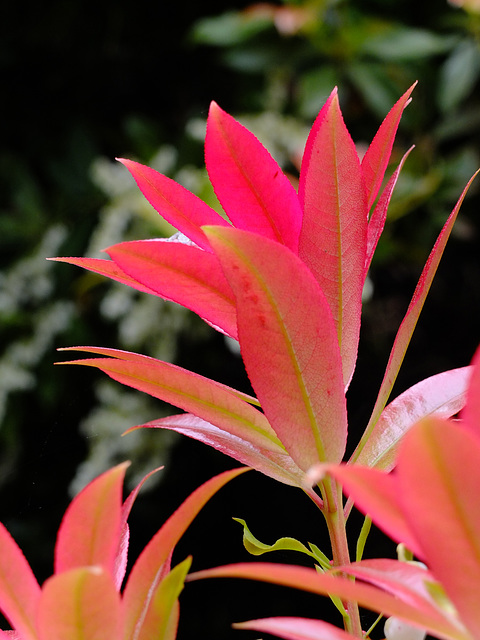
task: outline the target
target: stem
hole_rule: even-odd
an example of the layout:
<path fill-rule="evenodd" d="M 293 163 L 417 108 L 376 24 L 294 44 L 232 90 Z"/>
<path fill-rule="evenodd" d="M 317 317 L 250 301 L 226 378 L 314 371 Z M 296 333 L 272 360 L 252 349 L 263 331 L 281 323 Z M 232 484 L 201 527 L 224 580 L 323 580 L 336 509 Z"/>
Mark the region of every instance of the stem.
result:
<path fill-rule="evenodd" d="M 322 481 L 320 486 L 324 504 L 323 512 L 328 528 L 331 543 L 333 559 L 333 566 L 344 566 L 350 564 L 350 557 L 346 533 L 346 524 L 343 506 L 342 492 L 341 487 L 333 478 L 326 476 Z M 348 615 L 344 619 L 344 626 L 346 631 L 352 635 L 359 638 L 364 638 L 360 621 L 360 617 L 357 603 L 353 601 L 344 601 L 343 604 Z"/>

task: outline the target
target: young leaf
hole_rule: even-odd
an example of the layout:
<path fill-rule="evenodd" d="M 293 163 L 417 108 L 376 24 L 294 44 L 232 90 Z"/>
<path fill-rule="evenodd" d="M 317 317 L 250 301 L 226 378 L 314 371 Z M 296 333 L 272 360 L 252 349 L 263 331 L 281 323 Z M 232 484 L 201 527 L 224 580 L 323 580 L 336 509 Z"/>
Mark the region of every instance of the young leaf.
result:
<path fill-rule="evenodd" d="M 115 564 L 121 536 L 121 521 L 123 482 L 126 469 L 129 463 L 123 463 L 104 473 L 87 485 L 70 504 L 59 527 L 55 549 L 55 573 L 61 573 L 74 568 L 95 565 L 101 566 L 114 577 L 115 571 Z"/>
<path fill-rule="evenodd" d="M 368 424 L 357 448 L 358 455 L 365 445 L 387 402 L 402 363 L 412 335 L 437 269 L 454 223 L 462 203 L 471 184 L 480 170 L 470 179 L 441 231 L 425 265 L 404 318 L 396 335 L 376 402 Z"/>
<path fill-rule="evenodd" d="M 304 545 L 296 539 L 289 537 L 285 537 L 278 539 L 273 545 L 268 545 L 261 542 L 251 533 L 245 521 L 239 518 L 233 518 L 235 521 L 240 523 L 243 527 L 243 542 L 246 549 L 250 554 L 257 556 L 274 551 L 296 551 L 308 555 L 316 560 L 316 556 Z"/>
<path fill-rule="evenodd" d="M 287 640 L 351 640 L 352 636 L 341 629 L 321 620 L 287 617 L 276 617 L 248 621 L 234 624 L 233 627 L 242 630 L 254 630 L 263 633 L 271 634 Z"/>
<path fill-rule="evenodd" d="M 108 572 L 97 566 L 74 569 L 49 578 L 43 586 L 37 621 L 40 640 L 120 640 L 122 636 L 122 621 L 120 597 Z"/>
<path fill-rule="evenodd" d="M 5 527 L 0 522 L 0 611 L 8 620 L 12 626 L 21 636 L 25 640 L 37 640 L 35 629 L 35 619 L 37 607 L 40 596 L 40 587 L 31 569 L 22 552 Z"/>
<path fill-rule="evenodd" d="M 449 418 L 459 412 L 465 405 L 468 380 L 471 374 L 472 367 L 465 367 L 434 375 L 414 385 L 391 402 L 384 410 L 359 455 L 353 454 L 350 462 L 389 471 L 395 466 L 397 450 L 403 436 L 413 425 L 421 419 L 431 415 L 445 418 Z"/>
<path fill-rule="evenodd" d="M 293 460 L 304 471 L 319 461 L 340 461 L 345 450 L 347 422 L 342 370 L 337 338 L 330 311 L 324 295 L 309 270 L 290 250 L 280 244 L 245 231 L 208 226 L 205 231 L 219 259 L 236 297 L 238 331 L 243 359 L 253 387 L 270 424 Z"/>
<path fill-rule="evenodd" d="M 207 251 L 211 250 L 200 227 L 207 224 L 224 225 L 228 224 L 220 215 L 196 196 L 174 181 L 151 168 L 133 161 L 119 158 L 118 160 L 129 170 L 143 194 L 160 215 L 177 229 L 183 233 L 199 246 Z"/>
<path fill-rule="evenodd" d="M 480 511 L 478 507 L 478 488 L 480 484 L 480 440 L 478 436 L 460 425 L 436 418 L 430 418 L 423 421 L 407 434 L 399 456 L 397 468 L 398 480 L 398 489 L 409 525 L 420 545 L 429 568 L 443 586 L 460 617 L 474 638 L 480 637 L 480 610 L 478 606 L 478 594 L 480 590 Z M 451 551 L 446 553 L 448 543 L 454 543 Z"/>
<path fill-rule="evenodd" d="M 335 595 L 345 600 L 357 601 L 359 605 L 378 612 L 403 619 L 415 626 L 428 630 L 431 634 L 449 640 L 471 640 L 471 636 L 442 610 L 432 604 L 431 599 L 420 595 L 417 589 L 405 584 L 399 584 L 397 580 L 387 583 L 386 577 L 384 581 L 390 592 L 372 585 L 340 577 L 335 577 L 330 574 L 320 574 L 313 569 L 273 563 L 240 563 L 197 572 L 189 575 L 187 581 L 211 578 L 244 578 L 286 586 L 322 595 Z"/>
<path fill-rule="evenodd" d="M 298 467 L 284 450 L 279 450 L 278 446 L 260 447 L 245 434 L 245 438 L 241 438 L 217 427 L 209 422 L 187 413 L 155 420 L 135 428 L 161 428 L 171 430 L 209 445 L 241 463 L 254 469 L 278 481 L 288 485 L 300 487 L 305 490 L 304 483 L 305 474 Z"/>
<path fill-rule="evenodd" d="M 123 602 L 125 614 L 125 640 L 134 640 L 138 638 L 150 607 L 154 605 L 154 594 L 163 577 L 161 569 L 171 554 L 178 541 L 201 509 L 212 496 L 229 481 L 248 470 L 242 468 L 228 471 L 218 475 L 206 482 L 197 489 L 187 498 L 154 536 L 144 549 L 133 567 L 126 584 L 123 596 Z"/>
<path fill-rule="evenodd" d="M 368 197 L 367 209 L 370 209 L 379 191 L 390 157 L 395 137 L 403 111 L 410 101 L 410 96 L 417 83 L 416 81 L 403 95 L 395 104 L 385 118 L 363 158 L 361 165 L 362 172 Z"/>
<path fill-rule="evenodd" d="M 468 385 L 467 398 L 466 405 L 461 413 L 461 417 L 465 426 L 471 429 L 475 432 L 480 435 L 480 348 L 478 348 L 472 362 L 471 373 Z"/>
<path fill-rule="evenodd" d="M 178 602 L 178 598 L 183 588 L 185 579 L 191 565 L 191 558 L 187 558 L 168 573 L 160 582 L 155 591 L 152 604 L 147 611 L 138 634 L 135 635 L 135 640 L 175 640 L 178 622 L 179 607 Z"/>
<path fill-rule="evenodd" d="M 79 350 L 113 357 L 85 359 L 62 364 L 78 364 L 98 368 L 117 381 L 170 403 L 203 419 L 230 433 L 248 441 L 256 447 L 276 450 L 280 453 L 285 450 L 264 415 L 252 406 L 237 392 L 224 385 L 171 364 L 148 357 L 119 350 L 87 347 L 70 349 Z"/>
<path fill-rule="evenodd" d="M 360 324 L 367 237 L 367 203 L 365 187 L 359 161 L 354 144 L 345 126 L 340 109 L 336 89 L 321 111 L 314 124 L 307 141 L 300 174 L 299 197 L 304 212 L 299 244 L 299 255 L 313 273 L 326 297 L 334 319 L 341 351 L 345 387 L 349 384 L 356 362 Z"/>
<path fill-rule="evenodd" d="M 151 291 L 165 299 L 173 301 L 193 311 L 208 322 L 230 336 L 236 338 L 237 334 L 234 298 L 231 290 L 221 271 L 217 259 L 210 253 L 196 247 L 180 242 L 159 239 L 119 243 L 106 250 L 116 265 L 125 273 Z"/>
<path fill-rule="evenodd" d="M 209 113 L 205 143 L 205 159 L 208 173 L 216 194 L 227 215 L 235 227 L 251 231 L 284 244 L 296 252 L 302 219 L 302 213 L 297 195 L 292 185 L 276 162 L 255 136 L 219 107 L 216 103 L 212 102 Z"/>

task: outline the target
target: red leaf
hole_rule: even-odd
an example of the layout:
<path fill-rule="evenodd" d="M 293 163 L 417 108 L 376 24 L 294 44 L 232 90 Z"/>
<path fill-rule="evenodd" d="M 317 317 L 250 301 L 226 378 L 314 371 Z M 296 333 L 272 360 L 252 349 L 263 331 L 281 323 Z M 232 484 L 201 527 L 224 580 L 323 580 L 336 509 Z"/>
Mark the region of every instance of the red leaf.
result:
<path fill-rule="evenodd" d="M 104 473 L 88 484 L 72 501 L 66 511 L 59 529 L 55 549 L 55 573 L 61 573 L 74 568 L 95 565 L 103 566 L 114 578 L 116 558 L 120 542 L 123 482 L 126 469 L 129 463 L 123 463 Z"/>
<path fill-rule="evenodd" d="M 216 476 L 199 487 L 186 499 L 155 535 L 144 549 L 133 567 L 124 590 L 123 599 L 125 615 L 125 640 L 132 640 L 137 637 L 149 608 L 152 604 L 152 599 L 156 588 L 163 577 L 161 569 L 181 537 L 201 509 L 212 496 L 229 481 L 247 470 L 243 468 L 228 471 Z"/>
<path fill-rule="evenodd" d="M 344 631 L 324 621 L 301 618 L 285 617 L 276 617 L 249 621 L 235 624 L 233 626 L 238 629 L 249 630 L 253 630 L 278 636 L 287 640 L 351 640 L 352 636 Z"/>
<path fill-rule="evenodd" d="M 166 240 L 145 240 L 120 243 L 109 248 L 107 252 L 120 269 L 145 287 L 165 299 L 173 301 L 192 310 L 209 323 L 228 335 L 236 338 L 237 332 L 234 299 L 232 292 L 219 267 L 218 261 L 215 256 L 194 246 Z"/>
<path fill-rule="evenodd" d="M 467 385 L 471 372 L 471 367 L 465 367 L 434 375 L 416 384 L 400 395 L 385 408 L 363 448 L 357 448 L 352 457 L 350 462 L 362 465 L 373 466 L 389 472 L 395 465 L 398 447 L 404 434 L 418 421 L 433 414 L 438 417 L 449 418 L 459 412 L 465 404 L 466 398 Z"/>
<path fill-rule="evenodd" d="M 119 158 L 118 160 L 129 170 L 143 194 L 160 215 L 177 229 L 183 233 L 199 246 L 209 251 L 209 246 L 200 227 L 207 224 L 224 225 L 228 224 L 220 215 L 196 196 L 174 181 L 151 168 L 133 161 Z"/>
<path fill-rule="evenodd" d="M 474 432 L 480 435 L 480 348 L 478 348 L 472 362 L 471 374 L 468 387 L 467 396 L 467 403 L 461 414 L 462 419 L 466 427 L 470 428 Z"/>
<path fill-rule="evenodd" d="M 302 214 L 297 195 L 293 187 L 276 162 L 255 136 L 219 107 L 216 103 L 212 102 L 209 114 L 205 144 L 205 157 L 208 173 L 216 194 L 231 222 L 238 228 L 251 231 L 284 244 L 296 252 L 302 219 Z"/>
<path fill-rule="evenodd" d="M 43 586 L 37 621 L 40 640 L 122 640 L 122 620 L 120 598 L 113 584 L 111 576 L 100 567 L 83 567 L 50 577 Z"/>
<path fill-rule="evenodd" d="M 459 616 L 474 638 L 480 637 L 480 610 L 478 604 L 478 595 L 480 591 L 480 514 L 478 492 L 480 485 L 480 440 L 477 435 L 455 423 L 435 418 L 428 418 L 408 433 L 400 451 L 397 467 L 399 492 L 409 525 L 422 549 L 425 560 L 433 574 L 442 584 L 448 596 L 458 611 Z"/>
<path fill-rule="evenodd" d="M 158 428 L 172 430 L 211 446 L 241 463 L 257 470 L 266 475 L 286 484 L 304 488 L 304 474 L 293 461 L 287 453 L 277 449 L 259 448 L 246 438 L 241 438 L 215 426 L 190 414 L 182 414 L 175 416 L 170 416 L 141 425 L 142 428 Z"/>
<path fill-rule="evenodd" d="M 347 425 L 345 399 L 338 343 L 328 304 L 311 273 L 292 252 L 280 244 L 245 231 L 210 226 L 205 230 L 236 296 L 238 329 L 241 349 L 247 372 L 267 418 L 292 459 L 304 471 L 320 460 L 340 461 L 344 453 Z"/>
<path fill-rule="evenodd" d="M 22 552 L 5 527 L 0 522 L 0 610 L 10 623 L 20 634 L 24 640 L 37 640 L 35 629 L 35 617 L 40 594 L 40 588 L 31 569 Z"/>
<path fill-rule="evenodd" d="M 367 208 L 370 209 L 379 191 L 390 157 L 395 137 L 403 111 L 410 101 L 410 96 L 417 83 L 416 81 L 403 95 L 392 108 L 379 128 L 373 140 L 363 158 L 361 166 L 368 198 L 368 203 Z"/>
<path fill-rule="evenodd" d="M 224 430 L 250 442 L 255 446 L 283 452 L 283 447 L 263 414 L 248 403 L 249 398 L 224 385 L 171 364 L 147 357 L 119 350 L 88 347 L 76 347 L 68 350 L 83 351 L 110 356 L 111 358 L 86 359 L 62 364 L 79 364 L 98 368 L 117 381 L 161 399 L 212 423 Z"/>
<path fill-rule="evenodd" d="M 360 326 L 362 289 L 364 283 L 367 235 L 367 204 L 365 188 L 359 161 L 354 144 L 344 124 L 335 90 L 319 114 L 308 137 L 300 174 L 299 197 L 304 210 L 303 221 L 299 244 L 299 255 L 316 277 L 328 301 L 336 326 L 342 357 L 344 381 L 348 387 L 355 366 Z"/>

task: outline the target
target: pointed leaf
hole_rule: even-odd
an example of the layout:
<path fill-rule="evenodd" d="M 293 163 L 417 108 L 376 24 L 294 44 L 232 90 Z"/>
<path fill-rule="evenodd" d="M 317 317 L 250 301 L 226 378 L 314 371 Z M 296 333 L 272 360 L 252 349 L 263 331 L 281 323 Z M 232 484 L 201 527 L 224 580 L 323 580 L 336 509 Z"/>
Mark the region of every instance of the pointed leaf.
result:
<path fill-rule="evenodd" d="M 131 492 L 123 504 L 121 514 L 121 520 L 120 529 L 121 531 L 119 543 L 115 559 L 114 580 L 117 590 L 120 590 L 126 571 L 128 557 L 129 529 L 127 521 L 132 507 L 137 496 L 141 488 L 148 478 L 158 471 L 164 468 L 160 467 L 146 474 L 143 478 Z"/>
<path fill-rule="evenodd" d="M 83 567 L 50 577 L 43 586 L 37 622 L 40 640 L 119 640 L 121 636 L 122 624 L 120 597 L 115 588 L 111 576 L 100 567 Z"/>
<path fill-rule="evenodd" d="M 125 640 L 132 640 L 136 639 L 149 608 L 152 604 L 153 595 L 162 578 L 161 569 L 181 537 L 201 509 L 212 496 L 229 481 L 248 470 L 242 468 L 228 471 L 216 476 L 202 485 L 192 493 L 154 536 L 144 549 L 133 567 L 124 590 L 123 599 L 125 615 Z"/>
<path fill-rule="evenodd" d="M 120 269 L 149 290 L 165 299 L 173 301 L 192 310 L 212 325 L 219 328 L 229 336 L 236 338 L 237 333 L 234 297 L 215 256 L 197 247 L 180 242 L 158 239 L 120 243 L 109 248 L 107 252 Z"/>
<path fill-rule="evenodd" d="M 425 265 L 404 318 L 396 335 L 376 402 L 369 422 L 356 450 L 360 452 L 369 437 L 384 408 L 392 389 L 402 363 L 411 338 L 443 253 L 445 247 L 461 205 L 472 182 L 480 170 L 470 179 L 441 231 Z"/>
<path fill-rule="evenodd" d="M 467 396 L 467 402 L 461 414 L 461 417 L 466 427 L 470 428 L 474 432 L 480 435 L 480 348 L 478 348 L 472 362 L 471 373 L 468 385 Z"/>
<path fill-rule="evenodd" d="M 480 510 L 478 506 L 478 489 L 480 485 L 480 440 L 477 435 L 455 423 L 435 418 L 425 420 L 408 433 L 400 452 L 398 463 L 398 484 L 409 525 L 423 550 L 423 554 L 430 569 L 443 586 L 448 596 L 456 608 L 461 619 L 474 637 L 480 637 L 480 611 L 478 605 L 478 594 L 480 590 Z"/>
<path fill-rule="evenodd" d="M 234 624 L 235 628 L 243 630 L 253 630 L 278 636 L 287 640 L 351 640 L 352 636 L 344 631 L 324 621 L 301 618 L 283 617 L 275 617 L 255 620 Z"/>
<path fill-rule="evenodd" d="M 276 162 L 255 136 L 219 107 L 216 103 L 212 102 L 209 113 L 205 146 L 205 158 L 208 173 L 216 194 L 231 222 L 238 228 L 251 231 L 284 244 L 296 252 L 298 248 L 298 240 L 302 218 L 302 213 L 297 195 L 292 185 Z"/>
<path fill-rule="evenodd" d="M 58 531 L 55 549 L 55 573 L 60 573 L 71 569 L 93 565 L 100 565 L 114 577 L 116 558 L 120 542 L 123 482 L 126 469 L 130 463 L 123 463 L 104 473 L 88 484 L 72 501 L 66 511 Z"/>
<path fill-rule="evenodd" d="M 295 539 L 290 537 L 284 537 L 277 540 L 274 544 L 268 545 L 261 542 L 251 533 L 245 521 L 239 518 L 233 518 L 235 521 L 240 523 L 243 527 L 243 542 L 246 549 L 251 555 L 257 556 L 274 551 L 296 551 L 307 555 L 315 559 L 316 558 L 315 554 L 306 547 L 302 543 Z"/>
<path fill-rule="evenodd" d="M 364 281 L 367 234 L 367 203 L 364 182 L 355 146 L 344 124 L 335 89 L 315 121 L 307 141 L 300 175 L 299 196 L 304 212 L 299 244 L 299 255 L 314 274 L 328 301 L 336 326 L 342 359 L 345 386 L 349 384 L 355 365 L 357 353 L 361 313 L 361 299 Z"/>
<path fill-rule="evenodd" d="M 152 606 L 149 607 L 138 633 L 134 636 L 135 640 L 175 640 L 178 622 L 178 612 L 179 614 L 178 597 L 183 589 L 185 578 L 191 566 L 191 558 L 187 558 L 166 575 L 157 587 L 153 596 Z"/>
<path fill-rule="evenodd" d="M 320 460 L 341 461 L 346 443 L 346 409 L 338 341 L 327 302 L 311 273 L 290 250 L 279 244 L 248 232 L 209 226 L 205 230 L 236 296 L 238 329 L 242 355 L 250 380 L 267 418 L 293 460 L 304 471 Z"/>
<path fill-rule="evenodd" d="M 414 147 L 412 146 L 403 156 L 398 166 L 385 187 L 371 216 L 368 224 L 367 237 L 367 251 L 365 267 L 365 275 L 370 267 L 372 259 L 380 237 L 383 231 L 391 198 L 401 170 L 408 156 Z"/>
<path fill-rule="evenodd" d="M 40 593 L 40 588 L 31 569 L 22 552 L 5 527 L 0 522 L 0 610 L 10 623 L 20 634 L 26 640 L 36 640 L 35 625 L 35 616 Z"/>
<path fill-rule="evenodd" d="M 143 194 L 160 215 L 177 229 L 183 233 L 199 246 L 208 251 L 209 246 L 200 227 L 207 224 L 224 225 L 228 224 L 220 215 L 196 196 L 174 181 L 149 167 L 130 160 L 118 158 L 121 163 L 129 170 Z"/>
<path fill-rule="evenodd" d="M 119 350 L 87 347 L 70 348 L 113 357 L 99 358 L 67 362 L 62 364 L 79 364 L 98 368 L 117 381 L 161 399 L 212 423 L 221 429 L 248 441 L 257 447 L 276 450 L 281 454 L 284 450 L 276 435 L 263 414 L 248 403 L 238 393 L 226 386 L 171 364 L 148 357 Z"/>
<path fill-rule="evenodd" d="M 416 81 L 403 95 L 392 108 L 380 126 L 373 140 L 363 158 L 361 166 L 367 192 L 368 196 L 368 209 L 369 211 L 379 191 L 390 157 L 395 137 L 403 111 L 410 101 L 410 96 L 417 83 Z"/>
<path fill-rule="evenodd" d="M 61 257 L 49 258 L 49 260 L 71 264 L 88 270 L 92 272 L 109 278 L 120 283 L 131 287 L 137 290 L 150 294 L 157 295 L 155 292 L 137 281 L 128 275 L 117 265 L 111 260 L 88 258 Z"/>
<path fill-rule="evenodd" d="M 470 366 L 441 373 L 430 377 L 416 384 L 400 395 L 387 406 L 382 413 L 363 449 L 359 452 L 355 451 L 350 461 L 357 464 L 375 467 L 389 472 L 395 465 L 398 446 L 405 433 L 417 422 L 421 419 L 431 415 L 439 417 L 448 418 L 459 412 L 465 405 L 467 386 L 471 371 Z"/>
<path fill-rule="evenodd" d="M 281 450 L 276 446 L 259 447 L 247 439 L 248 434 L 241 438 L 217 427 L 197 417 L 187 413 L 175 416 L 170 416 L 141 425 L 142 428 L 159 428 L 168 429 L 192 438 L 210 446 L 233 458 L 239 462 L 255 469 L 276 480 L 288 485 L 304 488 L 304 479 L 305 475 L 292 460 L 285 451 Z"/>
<path fill-rule="evenodd" d="M 240 563 L 197 572 L 189 575 L 187 581 L 209 578 L 221 578 L 228 577 L 252 579 L 295 588 L 322 595 L 336 595 L 343 599 L 357 601 L 359 605 L 386 615 L 398 617 L 439 637 L 449 640 L 472 640 L 462 627 L 456 625 L 444 612 L 433 606 L 429 600 L 425 599 L 407 586 L 391 584 L 394 595 L 371 585 L 327 574 L 319 574 L 315 569 L 272 563 Z"/>

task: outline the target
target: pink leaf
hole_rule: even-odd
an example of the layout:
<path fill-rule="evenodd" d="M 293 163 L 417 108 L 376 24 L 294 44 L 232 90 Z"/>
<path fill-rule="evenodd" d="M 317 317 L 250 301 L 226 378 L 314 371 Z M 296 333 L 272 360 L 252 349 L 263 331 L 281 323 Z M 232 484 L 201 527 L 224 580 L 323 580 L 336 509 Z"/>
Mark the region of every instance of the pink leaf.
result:
<path fill-rule="evenodd" d="M 205 230 L 236 296 L 239 337 L 243 359 L 254 390 L 270 423 L 292 459 L 304 471 L 320 460 L 340 461 L 344 452 L 347 426 L 345 400 L 338 342 L 328 305 L 312 274 L 292 252 L 280 244 L 245 231 L 210 226 Z"/>
<path fill-rule="evenodd" d="M 165 299 L 173 301 L 194 311 L 210 324 L 219 328 L 226 334 L 235 338 L 237 334 L 234 298 L 231 290 L 221 271 L 217 259 L 211 254 L 196 247 L 179 242 L 158 239 L 150 240 L 126 242 L 115 245 L 107 249 L 109 255 L 120 269 L 148 289 Z"/>
<path fill-rule="evenodd" d="M 161 569 L 181 537 L 198 513 L 210 498 L 229 481 L 248 470 L 244 468 L 227 471 L 216 476 L 199 487 L 187 498 L 154 536 L 144 549 L 133 567 L 124 590 L 123 599 L 125 615 L 125 640 L 132 640 L 138 637 L 141 627 L 149 608 L 152 604 L 152 597 L 163 576 Z"/>
<path fill-rule="evenodd" d="M 145 428 L 158 428 L 172 430 L 211 446 L 241 463 L 255 469 L 268 476 L 288 485 L 304 487 L 304 474 L 293 461 L 286 452 L 278 450 L 278 448 L 259 448 L 246 438 L 241 438 L 215 426 L 190 414 L 182 414 L 152 421 L 141 426 Z"/>
<path fill-rule="evenodd" d="M 83 567 L 50 577 L 43 586 L 37 622 L 40 640 L 120 640 L 122 636 L 122 620 L 120 598 L 113 584 L 111 576 L 100 567 Z"/>
<path fill-rule="evenodd" d="M 335 89 L 315 121 L 308 138 L 301 168 L 299 191 L 299 196 L 304 212 L 299 244 L 299 256 L 313 272 L 326 297 L 334 319 L 342 356 L 344 383 L 348 387 L 355 365 L 357 353 L 361 313 L 361 299 L 364 280 L 367 234 L 367 206 L 366 193 L 359 161 L 354 144 L 345 126 L 340 109 L 336 90 Z"/>
<path fill-rule="evenodd" d="M 156 295 L 154 291 L 143 285 L 128 275 L 117 265 L 111 260 L 88 258 L 60 257 L 62 258 L 49 258 L 49 260 L 66 263 L 81 267 L 90 271 L 109 278 L 113 280 L 126 285 L 143 292 Z"/>
<path fill-rule="evenodd" d="M 72 501 L 66 511 L 58 531 L 55 549 L 55 573 L 61 573 L 74 568 L 95 565 L 103 566 L 114 577 L 116 558 L 120 541 L 123 482 L 126 469 L 129 463 L 123 463 L 104 473 L 88 484 Z"/>
<path fill-rule="evenodd" d="M 417 556 L 423 559 L 423 550 L 418 544 L 406 520 L 399 501 L 398 488 L 395 481 L 395 474 L 388 475 L 380 470 L 349 464 L 348 465 L 328 466 L 328 472 L 332 475 L 343 485 L 343 489 L 355 502 L 355 506 L 370 517 L 386 534 L 398 543 L 402 542 Z"/>
<path fill-rule="evenodd" d="M 361 167 L 368 196 L 368 209 L 369 211 L 379 191 L 390 157 L 395 137 L 403 111 L 410 101 L 410 96 L 417 83 L 416 81 L 403 95 L 392 108 L 379 128 L 373 140 L 363 158 Z"/>
<path fill-rule="evenodd" d="M 302 214 L 297 195 L 293 187 L 276 162 L 255 136 L 219 107 L 216 103 L 212 102 L 209 113 L 205 146 L 205 157 L 207 169 L 216 194 L 230 220 L 236 227 L 254 232 L 284 244 L 296 252 L 298 248 L 298 240 L 302 218 Z"/>
<path fill-rule="evenodd" d="M 362 449 L 357 448 L 351 459 L 352 463 L 375 467 L 389 472 L 395 465 L 398 446 L 405 433 L 417 422 L 421 419 L 431 415 L 448 418 L 459 412 L 465 404 L 467 386 L 471 371 L 470 366 L 441 373 L 430 377 L 416 384 L 400 395 L 384 409 L 369 438 Z"/>
<path fill-rule="evenodd" d="M 467 184 L 458 201 L 440 233 L 425 265 L 404 318 L 397 333 L 389 358 L 377 399 L 369 422 L 359 444 L 360 450 L 364 445 L 365 441 L 369 439 L 370 435 L 384 408 L 392 389 L 420 314 L 434 277 L 451 231 L 461 205 L 472 182 L 480 170 L 474 174 Z"/>
<path fill-rule="evenodd" d="M 245 630 L 253 630 L 278 636 L 287 640 L 351 640 L 352 636 L 344 631 L 324 621 L 301 618 L 285 617 L 275 617 L 244 622 L 233 625 L 235 628 Z"/>
<path fill-rule="evenodd" d="M 272 563 L 245 563 L 219 567 L 190 574 L 187 578 L 188 581 L 210 578 L 244 578 L 286 586 L 322 595 L 334 595 L 346 600 L 356 600 L 359 605 L 388 616 L 398 617 L 439 637 L 451 640 L 469 640 L 470 636 L 460 627 L 455 624 L 446 614 L 407 586 L 399 586 L 395 591 L 395 596 L 371 585 L 327 574 L 319 574 L 315 569 Z"/>
<path fill-rule="evenodd" d="M 35 626 L 35 616 L 40 594 L 40 588 L 27 561 L 22 552 L 5 527 L 0 522 L 0 610 L 12 625 L 25 640 L 36 640 Z"/>
<path fill-rule="evenodd" d="M 397 468 L 398 476 L 398 488 L 409 525 L 420 545 L 426 562 L 432 572 L 443 585 L 448 596 L 456 608 L 461 619 L 474 637 L 480 637 L 480 610 L 478 604 L 478 595 L 480 591 L 480 512 L 478 500 L 478 492 L 480 485 L 480 440 L 477 435 L 455 423 L 435 418 L 425 420 L 408 433 L 400 451 Z"/>
<path fill-rule="evenodd" d="M 467 403 L 461 414 L 463 420 L 466 427 L 470 428 L 474 432 L 480 435 L 480 348 L 478 348 L 472 362 L 471 373 L 467 394 Z"/>
<path fill-rule="evenodd" d="M 212 423 L 228 432 L 250 441 L 254 446 L 283 452 L 283 448 L 275 433 L 262 413 L 250 405 L 239 393 L 228 387 L 174 365 L 144 356 L 123 351 L 86 347 L 77 347 L 70 350 L 102 354 L 113 357 L 80 360 L 62 364 L 79 364 L 98 368 L 117 381 L 161 399 Z"/>
<path fill-rule="evenodd" d="M 401 170 L 408 156 L 414 147 L 412 146 L 403 156 L 397 168 L 386 185 L 370 218 L 368 226 L 367 237 L 367 251 L 365 267 L 365 275 L 370 267 L 372 259 L 380 237 L 383 231 L 391 198 Z"/>
<path fill-rule="evenodd" d="M 224 225 L 228 224 L 220 215 L 196 196 L 177 183 L 151 168 L 133 161 L 124 159 L 118 159 L 131 173 L 144 196 L 163 218 L 201 247 L 209 252 L 209 246 L 200 227 L 207 224 Z"/>

